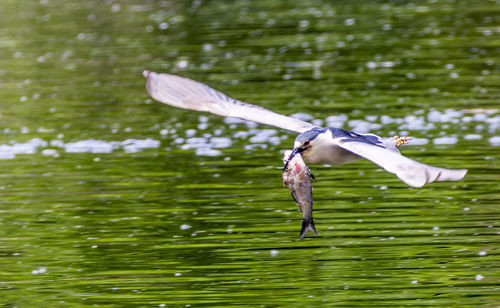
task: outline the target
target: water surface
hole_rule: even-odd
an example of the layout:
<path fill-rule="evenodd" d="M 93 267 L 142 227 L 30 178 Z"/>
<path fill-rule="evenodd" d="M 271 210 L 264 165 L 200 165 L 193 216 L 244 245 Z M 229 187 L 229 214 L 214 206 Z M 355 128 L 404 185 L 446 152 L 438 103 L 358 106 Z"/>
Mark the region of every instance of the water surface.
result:
<path fill-rule="evenodd" d="M 0 192 L 0 301 L 5 307 L 118 306 L 446 306 L 493 307 L 499 305 L 499 141 L 499 4 L 494 1 L 357 2 L 347 1 L 115 1 L 5 0 L 0 9 L 0 120 Z M 236 98 L 322 125 L 378 134 L 413 136 L 413 143 L 403 149 L 404 154 L 423 162 L 450 168 L 470 169 L 462 182 L 433 183 L 421 189 L 411 189 L 366 160 L 338 167 L 310 166 L 318 181 L 314 185 L 314 214 L 319 235 L 298 240 L 302 215 L 281 182 L 281 152 L 293 146 L 293 134 L 262 125 L 176 109 L 153 101 L 145 94 L 143 69 L 174 73 L 197 79 Z"/>

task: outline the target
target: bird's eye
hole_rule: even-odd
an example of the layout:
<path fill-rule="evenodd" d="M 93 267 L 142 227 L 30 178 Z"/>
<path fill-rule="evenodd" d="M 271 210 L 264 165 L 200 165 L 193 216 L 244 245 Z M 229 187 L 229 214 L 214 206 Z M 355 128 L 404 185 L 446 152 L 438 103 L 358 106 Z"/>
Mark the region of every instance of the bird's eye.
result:
<path fill-rule="evenodd" d="M 310 142 L 311 141 L 306 141 L 303 143 L 303 147 L 306 148 L 309 146 Z"/>

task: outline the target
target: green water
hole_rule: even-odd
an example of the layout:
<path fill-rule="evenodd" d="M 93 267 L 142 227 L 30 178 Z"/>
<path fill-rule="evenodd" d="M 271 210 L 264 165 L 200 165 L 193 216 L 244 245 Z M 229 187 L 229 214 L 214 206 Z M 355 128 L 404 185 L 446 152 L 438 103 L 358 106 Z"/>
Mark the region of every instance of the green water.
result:
<path fill-rule="evenodd" d="M 2 307 L 66 307 L 90 305 L 106 307 L 150 306 L 349 307 L 387 306 L 494 307 L 500 305 L 499 235 L 500 83 L 500 6 L 497 1 L 172 1 L 121 1 L 3 0 L 0 9 L 0 299 Z M 300 113 L 318 123 L 386 135 L 405 134 L 415 137 L 415 143 L 403 149 L 405 155 L 436 166 L 470 169 L 464 181 L 435 183 L 418 190 L 410 188 L 365 160 L 340 167 L 310 166 L 318 181 L 314 185 L 314 214 L 319 236 L 309 235 L 302 241 L 298 240 L 302 217 L 281 179 L 281 151 L 292 146 L 294 134 L 174 108 L 152 101 L 144 90 L 143 69 L 179 74 L 200 80 L 236 98 L 261 105 L 284 114 Z"/>

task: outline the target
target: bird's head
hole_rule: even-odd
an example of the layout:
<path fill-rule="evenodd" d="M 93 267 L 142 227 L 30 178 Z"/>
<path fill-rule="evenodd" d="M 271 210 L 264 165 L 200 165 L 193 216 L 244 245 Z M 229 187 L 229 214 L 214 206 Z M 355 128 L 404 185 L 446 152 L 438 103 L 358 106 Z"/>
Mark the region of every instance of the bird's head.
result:
<path fill-rule="evenodd" d="M 297 136 L 294 142 L 294 147 L 289 157 L 287 162 L 285 164 L 284 170 L 286 170 L 288 164 L 296 154 L 304 154 L 311 151 L 314 147 L 314 142 L 317 137 L 322 134 L 326 132 L 326 129 L 320 128 L 314 128 L 310 130 L 300 134 Z"/>

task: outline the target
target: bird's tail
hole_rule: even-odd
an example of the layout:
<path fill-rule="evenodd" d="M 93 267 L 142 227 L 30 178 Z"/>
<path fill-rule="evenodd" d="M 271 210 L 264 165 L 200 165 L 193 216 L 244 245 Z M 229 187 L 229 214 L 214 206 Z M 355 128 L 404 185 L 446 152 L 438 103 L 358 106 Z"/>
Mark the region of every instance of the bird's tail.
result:
<path fill-rule="evenodd" d="M 301 233 L 300 234 L 301 241 L 309 229 L 310 230 L 316 234 L 318 234 L 315 228 L 314 221 L 312 218 L 308 220 L 303 220 L 302 225 Z"/>

